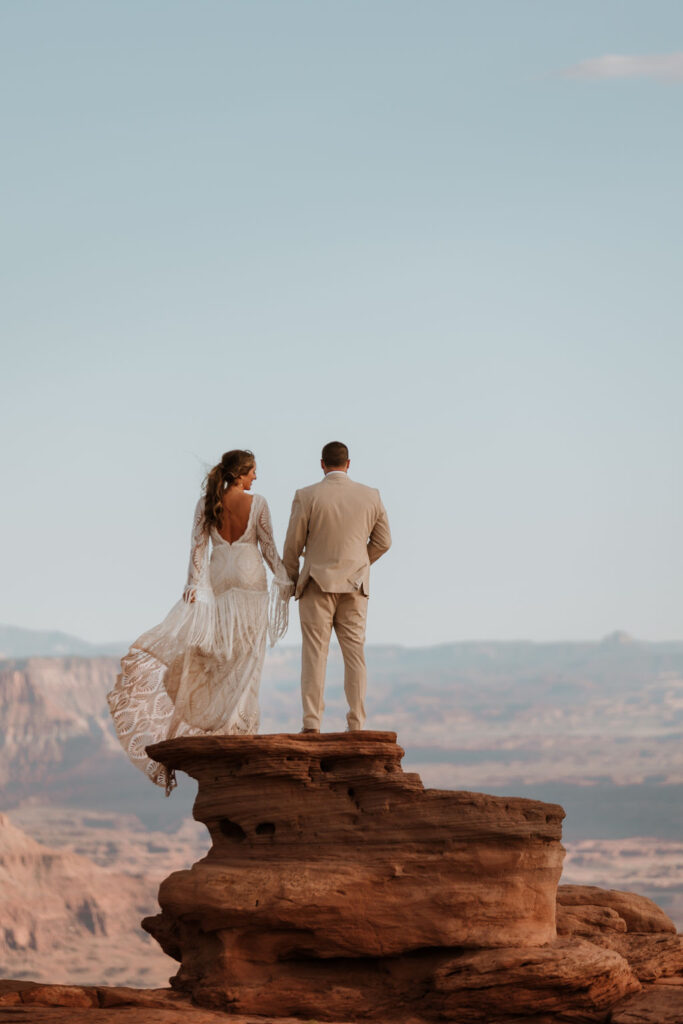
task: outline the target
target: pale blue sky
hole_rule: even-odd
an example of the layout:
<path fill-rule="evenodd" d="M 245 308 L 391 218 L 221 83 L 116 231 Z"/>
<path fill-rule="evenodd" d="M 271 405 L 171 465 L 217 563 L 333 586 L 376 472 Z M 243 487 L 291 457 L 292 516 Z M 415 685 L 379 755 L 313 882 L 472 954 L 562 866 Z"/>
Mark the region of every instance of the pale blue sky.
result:
<path fill-rule="evenodd" d="M 35 628 L 60 628 L 93 640 L 129 639 L 161 619 L 183 588 L 191 516 L 204 470 L 229 447 L 253 447 L 281 546 L 293 489 L 316 479 L 321 443 L 337 437 L 352 447 L 352 475 L 381 489 L 394 531 L 394 548 L 374 571 L 368 640 L 422 644 L 469 638 L 591 638 L 620 627 L 645 639 L 681 638 L 681 417 L 683 5 L 677 2 L 505 0 L 220 0 L 0 1 L 3 388 L 0 528 L 3 538 L 0 621 Z"/>

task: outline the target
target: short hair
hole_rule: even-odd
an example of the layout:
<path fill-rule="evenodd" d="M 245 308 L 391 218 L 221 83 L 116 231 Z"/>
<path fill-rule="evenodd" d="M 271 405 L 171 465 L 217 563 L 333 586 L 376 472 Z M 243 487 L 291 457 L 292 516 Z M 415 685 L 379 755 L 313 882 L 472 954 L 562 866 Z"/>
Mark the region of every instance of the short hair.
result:
<path fill-rule="evenodd" d="M 335 467 L 343 465 L 349 460 L 349 454 L 348 447 L 343 443 L 336 441 L 326 443 L 322 450 L 322 460 L 326 467 Z"/>

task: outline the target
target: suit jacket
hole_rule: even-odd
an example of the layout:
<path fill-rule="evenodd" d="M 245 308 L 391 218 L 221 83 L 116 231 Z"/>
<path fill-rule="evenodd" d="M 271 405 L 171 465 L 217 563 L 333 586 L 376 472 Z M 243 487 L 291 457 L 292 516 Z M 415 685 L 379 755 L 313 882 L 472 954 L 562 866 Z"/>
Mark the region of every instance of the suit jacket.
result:
<path fill-rule="evenodd" d="M 369 596 L 369 566 L 390 548 L 391 538 L 387 516 L 378 491 L 349 479 L 346 473 L 330 473 L 316 484 L 297 490 L 294 499 L 283 554 L 283 561 L 288 575 L 296 584 L 295 598 L 299 598 L 309 579 L 313 578 L 323 591 L 331 593 L 345 593 L 359 590 Z M 304 552 L 303 568 L 299 569 L 299 558 Z"/>

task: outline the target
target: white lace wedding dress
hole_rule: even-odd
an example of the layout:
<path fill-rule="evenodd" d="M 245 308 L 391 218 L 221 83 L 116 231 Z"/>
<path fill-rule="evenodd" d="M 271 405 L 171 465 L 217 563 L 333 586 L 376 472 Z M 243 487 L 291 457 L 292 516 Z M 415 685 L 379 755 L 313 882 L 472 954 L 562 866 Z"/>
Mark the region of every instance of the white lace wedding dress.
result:
<path fill-rule="evenodd" d="M 175 784 L 174 774 L 147 756 L 145 746 L 178 736 L 256 734 L 259 724 L 259 690 L 267 637 L 273 645 L 287 630 L 289 601 L 294 589 L 276 549 L 267 501 L 257 493 L 252 500 L 247 526 L 242 536 L 230 544 L 213 528 L 205 529 L 203 497 L 196 506 L 188 578 L 183 597 L 195 594 L 194 602 L 179 600 L 164 621 L 139 637 L 121 661 L 122 671 L 107 698 L 119 740 L 133 763 L 169 793 Z M 269 594 L 264 559 L 274 576 Z"/>

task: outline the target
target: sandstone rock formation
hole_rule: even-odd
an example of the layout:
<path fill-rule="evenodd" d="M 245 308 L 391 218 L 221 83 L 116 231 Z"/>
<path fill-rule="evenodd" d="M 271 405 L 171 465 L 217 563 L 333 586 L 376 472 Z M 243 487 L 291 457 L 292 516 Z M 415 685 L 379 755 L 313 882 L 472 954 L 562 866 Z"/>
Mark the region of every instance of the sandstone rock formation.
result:
<path fill-rule="evenodd" d="M 172 964 L 138 928 L 140 914 L 153 907 L 154 886 L 142 879 L 107 870 L 76 854 L 43 846 L 13 826 L 5 815 L 0 814 L 0 977 L 15 976 L 34 979 L 91 981 L 104 978 L 110 981 L 122 979 L 141 985 L 156 977 L 168 978 Z"/>
<path fill-rule="evenodd" d="M 227 1018 L 224 1014 L 200 1009 L 180 994 L 167 989 L 163 990 L 55 985 L 41 985 L 26 981 L 0 980 L 0 1024 L 90 1024 L 264 1024 L 243 1018 Z M 284 1020 L 278 1024 L 290 1024 Z"/>
<path fill-rule="evenodd" d="M 258 1015 L 231 1014 L 199 1008 L 179 991 L 95 986 L 37 985 L 29 981 L 0 981 L 0 1024 L 123 1024 L 317 1024 L 309 1020 Z M 628 998 L 607 1015 L 601 1015 L 600 1020 L 614 1024 L 680 1024 L 683 1019 L 683 977 L 647 987 L 637 994 Z M 516 1021 L 529 1021 L 535 1024 L 561 1024 L 565 1022 L 584 1022 L 596 1018 L 570 1013 L 549 1016 L 543 1013 L 515 1017 Z M 444 1019 L 444 1024 L 457 1024 L 469 1018 L 459 1016 Z M 395 1018 L 386 1016 L 380 1024 L 394 1024 Z"/>
<path fill-rule="evenodd" d="M 652 900 L 636 894 L 614 890 L 605 890 L 595 886 L 559 885 L 557 895 L 557 903 L 564 908 L 604 908 L 618 915 L 625 924 L 624 930 L 637 933 L 676 933 L 676 927 L 670 919 Z"/>
<path fill-rule="evenodd" d="M 114 732 L 105 695 L 114 684 L 120 665 L 114 658 L 71 658 L 37 658 L 0 662 L 0 810 L 8 811 L 29 800 L 50 806 L 56 805 L 135 814 L 150 828 L 174 829 L 188 816 L 192 795 L 189 785 L 170 802 L 159 798 L 159 791 L 132 768 Z"/>
<path fill-rule="evenodd" d="M 656 898 L 683 930 L 681 883 L 681 843 L 676 837 L 683 747 L 669 725 L 683 692 L 683 645 L 639 645 L 607 651 L 602 645 L 459 644 L 418 652 L 394 648 L 369 649 L 373 667 L 373 720 L 393 729 L 399 721 L 413 748 L 409 756 L 431 785 L 478 789 L 505 785 L 495 792 L 554 793 L 549 799 L 568 802 L 575 836 L 610 835 L 605 808 L 633 834 L 658 838 L 578 840 L 571 844 L 576 862 L 564 863 L 564 880 L 638 890 Z M 12 867 L 23 885 L 3 890 L 24 922 L 37 922 L 38 948 L 10 944 L 0 927 L 0 973 L 74 984 L 162 984 L 178 967 L 138 933 L 136 925 L 145 902 L 153 914 L 158 878 L 201 857 L 206 847 L 188 856 L 190 841 L 169 833 L 189 814 L 194 785 L 186 778 L 169 801 L 132 768 L 111 735 L 104 695 L 119 668 L 115 658 L 48 657 L 0 662 L 0 806 L 20 828 L 52 850 L 26 852 L 31 870 Z M 629 999 L 643 999 L 650 991 L 675 990 L 678 939 L 669 931 L 635 932 L 611 905 L 584 894 L 582 901 L 557 906 L 561 941 L 574 937 L 620 954 L 644 987 Z M 263 713 L 270 729 L 298 728 L 293 691 L 298 664 L 295 649 L 277 647 L 267 663 L 267 679 L 273 698 Z M 327 715 L 344 722 L 339 653 L 331 658 Z M 88 901 L 107 916 L 106 934 L 77 920 L 79 879 Z M 68 883 L 58 879 L 59 854 L 75 852 L 111 871 L 96 876 L 82 860 Z M 129 899 L 123 883 L 115 903 L 116 875 L 143 875 L 144 900 Z M 604 790 L 601 776 L 644 784 Z M 551 780 L 578 778 L 597 785 L 556 788 Z M 655 762 L 669 784 L 652 785 L 646 780 Z M 127 821 L 120 813 L 140 815 L 145 827 Z M 47 877 L 43 856 L 47 851 L 55 867 Z M 11 944 L 32 933 L 19 930 L 8 939 Z M 648 738 L 632 727 L 647 721 Z M 60 910 L 57 906 L 61 892 L 69 893 Z"/>
<path fill-rule="evenodd" d="M 561 833 L 562 807 L 524 799 L 424 790 L 418 776 L 402 773 L 395 733 L 196 738 L 168 741 L 149 749 L 154 758 L 199 780 L 194 815 L 208 826 L 213 844 L 209 854 L 189 871 L 175 872 L 162 884 L 159 897 L 162 913 L 142 924 L 182 966 L 172 984 L 204 1007 L 240 1013 L 336 1020 L 497 1022 L 566 1020 L 603 1021 L 642 987 L 638 975 L 648 979 L 681 971 L 680 942 L 670 921 L 649 900 L 582 887 L 560 887 L 560 937 L 556 931 L 556 898 L 562 860 Z"/>
<path fill-rule="evenodd" d="M 175 832 L 151 830 L 145 827 L 135 815 L 123 815 L 95 810 L 84 810 L 56 805 L 47 807 L 39 803 L 27 802 L 7 814 L 12 824 L 41 844 L 77 854 L 100 866 L 115 872 L 141 877 L 153 886 L 153 901 L 155 905 L 159 883 L 169 872 L 190 865 L 206 854 L 211 841 L 203 825 L 188 817 Z"/>
<path fill-rule="evenodd" d="M 98 761 L 120 758 L 108 719 L 105 695 L 113 683 L 117 665 L 113 658 L 52 658 L 0 662 L 0 720 L 2 727 L 0 742 L 0 791 L 5 809 L 41 788 L 53 786 L 55 774 L 65 780 L 83 777 L 82 765 L 92 757 L 91 772 Z"/>
<path fill-rule="evenodd" d="M 371 1020 L 378 1024 L 580 1024 L 683 1024 L 683 941 L 668 918 L 651 901 L 632 894 L 588 886 L 557 886 L 562 850 L 559 842 L 562 808 L 533 801 L 423 790 L 418 777 L 403 774 L 394 734 L 245 737 L 173 741 L 153 751 L 201 781 L 195 814 L 208 825 L 213 842 L 210 853 L 189 871 L 175 872 L 161 887 L 162 914 L 145 922 L 167 951 L 183 961 L 172 990 L 147 990 L 0 981 L 0 1024 L 265 1024 Z M 105 899 L 97 890 L 90 862 L 65 851 L 46 850 L 0 818 L 0 882 L 5 892 L 20 892 L 23 869 L 44 878 L 44 919 L 24 936 L 16 909 L 1 916 L 5 928 L 19 922 L 10 942 L 59 943 L 58 910 L 89 905 L 79 927 L 104 932 L 128 931 L 130 945 L 136 941 L 132 924 L 120 915 L 137 882 L 95 867 L 110 884 Z M 93 850 L 105 865 L 109 854 L 99 837 Z M 140 951 L 140 964 L 149 960 L 149 951 Z"/>
<path fill-rule="evenodd" d="M 588 886 L 560 885 L 558 891 L 557 927 L 559 935 L 580 935 L 588 937 L 592 943 L 617 952 L 627 961 L 634 975 L 642 982 L 651 982 L 677 975 L 683 975 L 683 936 L 677 934 L 675 926 L 663 911 L 647 898 L 634 894 Z"/>
<path fill-rule="evenodd" d="M 683 930 L 683 836 L 678 840 L 647 837 L 643 834 L 623 839 L 596 839 L 568 840 L 565 833 L 562 840 L 566 850 L 562 880 L 567 883 L 613 888 L 629 892 L 637 892 L 650 897 L 666 912 L 679 930 Z M 681 827 L 680 814 L 681 798 L 671 791 L 671 811 L 662 829 Z M 635 801 L 629 812 L 632 816 L 626 829 L 640 830 L 645 827 L 640 818 Z M 600 793 L 595 793 L 596 803 L 600 802 Z M 574 808 L 569 813 L 574 824 Z M 647 799 L 647 794 L 643 792 L 641 799 Z"/>

